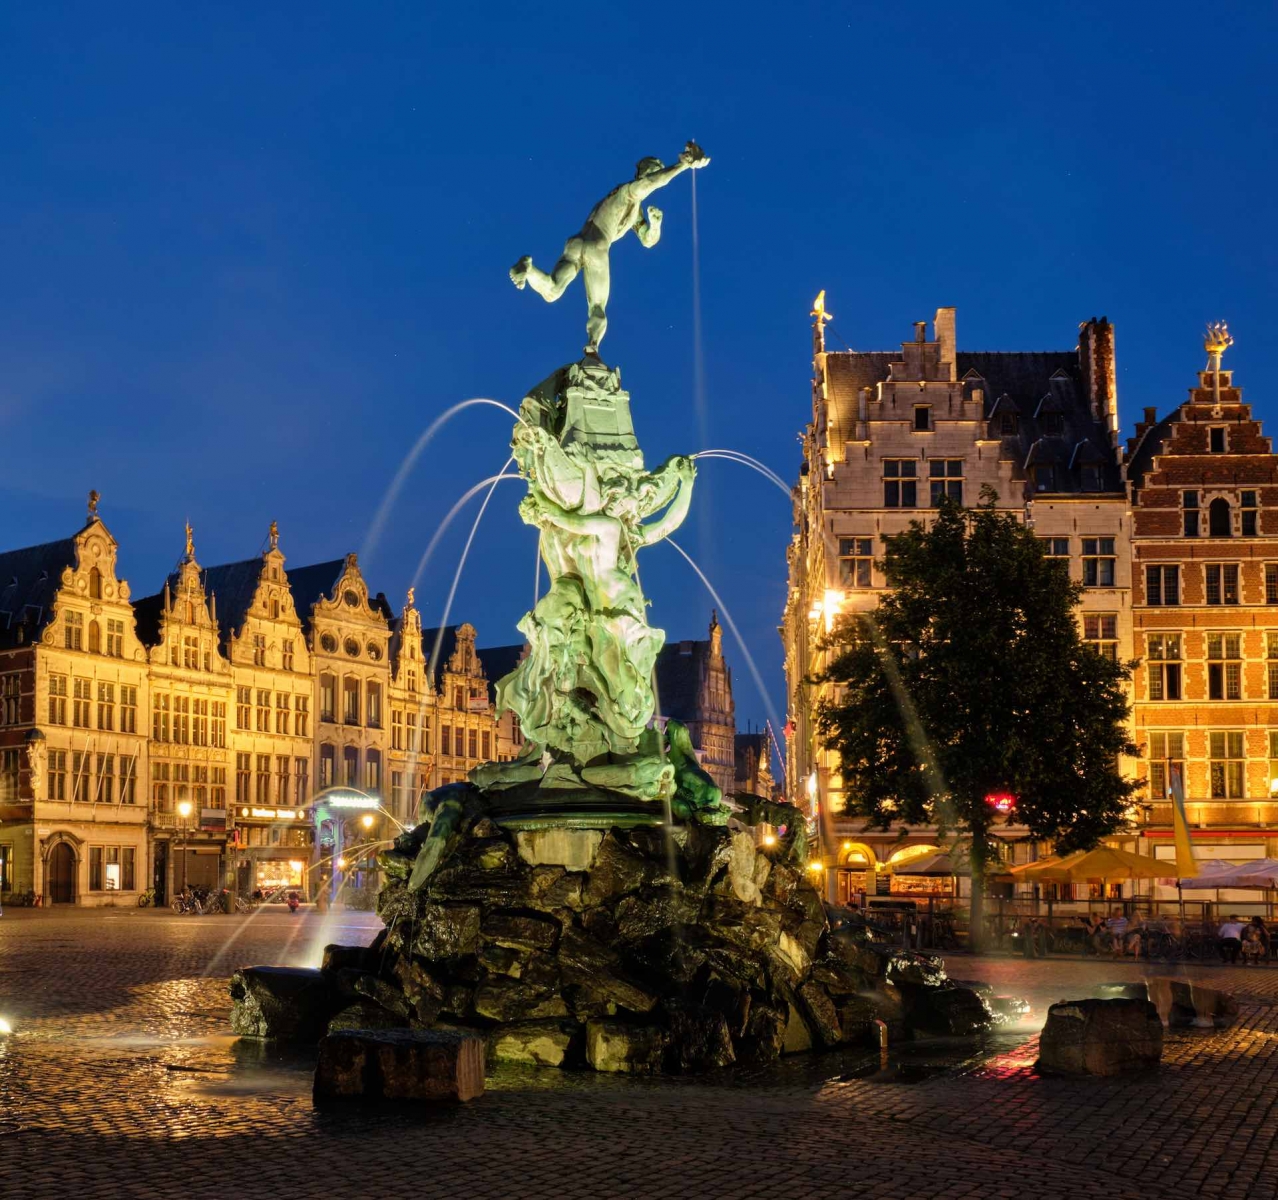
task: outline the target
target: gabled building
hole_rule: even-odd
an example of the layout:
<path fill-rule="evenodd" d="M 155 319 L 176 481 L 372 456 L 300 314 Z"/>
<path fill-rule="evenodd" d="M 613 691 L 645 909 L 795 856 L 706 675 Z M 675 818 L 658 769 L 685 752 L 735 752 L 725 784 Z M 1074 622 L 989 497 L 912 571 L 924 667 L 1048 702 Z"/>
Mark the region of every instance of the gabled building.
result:
<path fill-rule="evenodd" d="M 727 666 L 722 649 L 722 630 L 716 614 L 712 612 L 708 639 L 667 642 L 659 652 L 655 668 L 658 712 L 662 717 L 674 719 L 687 726 L 701 766 L 714 780 L 726 797 L 736 790 L 735 717 L 731 669 Z"/>
<path fill-rule="evenodd" d="M 789 593 L 782 623 L 788 702 L 785 793 L 821 825 L 825 841 L 875 866 L 896 847 L 896 832 L 872 832 L 844 815 L 845 798 L 836 758 L 817 741 L 813 715 L 824 689 L 811 681 L 826 667 L 819 643 L 841 615 L 873 610 L 883 592 L 883 539 L 927 518 L 944 496 L 967 505 L 978 504 L 986 486 L 997 494 L 997 507 L 1024 520 L 1085 588 L 1081 617 L 1084 636 L 1113 657 L 1130 657 L 1131 621 L 1127 502 L 1121 472 L 1112 326 L 1103 318 L 1082 323 L 1076 347 L 1058 351 L 960 351 L 953 308 L 937 309 L 930 339 L 926 322 L 915 322 L 913 338 L 895 351 L 829 351 L 824 337 L 828 316 L 819 302 L 815 312 L 812 417 L 804 432 L 799 482 L 793 490 L 795 532 L 788 551 Z M 916 830 L 911 837 L 922 846 L 935 836 L 935 830 Z"/>
<path fill-rule="evenodd" d="M 772 740 L 769 730 L 765 727 L 763 730 L 737 733 L 734 739 L 735 761 L 735 775 L 733 792 L 758 796 L 767 799 L 773 799 L 775 786 L 771 770 Z"/>
<path fill-rule="evenodd" d="M 272 521 L 265 548 L 258 558 L 207 568 L 203 584 L 217 621 L 223 654 L 230 664 L 235 707 L 228 731 L 230 764 L 233 768 L 234 880 L 240 892 L 307 886 L 314 839 L 308 810 L 315 779 L 315 666 L 286 570 L 277 527 Z"/>
<path fill-rule="evenodd" d="M 165 582 L 163 591 L 133 603 L 138 639 L 147 647 L 150 687 L 149 815 L 151 867 L 149 877 L 160 905 L 187 884 L 214 889 L 223 885 L 230 818 L 228 804 L 232 762 L 227 722 L 235 696 L 231 665 L 224 653 L 213 598 L 206 593 L 204 576 L 195 554 L 192 528 L 187 524 L 184 556 Z"/>
<path fill-rule="evenodd" d="M 145 649 L 136 636 L 128 583 L 117 576 L 117 543 L 98 515 L 98 493 L 90 492 L 86 524 L 70 538 L 0 554 L 0 894 L 32 896 L 44 904 L 132 904 L 147 885 L 147 805 L 140 782 L 147 772 L 147 665 Z"/>
<path fill-rule="evenodd" d="M 1171 856 L 1171 780 L 1181 775 L 1195 844 L 1209 857 L 1244 859 L 1278 854 L 1278 455 L 1220 359 L 1230 339 L 1217 329 L 1208 344 L 1210 361 L 1184 402 L 1162 419 L 1149 407 L 1128 446 L 1133 515 L 1134 616 L 1138 665 L 1133 681 L 1135 738 L 1143 753 L 1139 771 L 1146 784 L 1144 835 L 1161 855 Z"/>

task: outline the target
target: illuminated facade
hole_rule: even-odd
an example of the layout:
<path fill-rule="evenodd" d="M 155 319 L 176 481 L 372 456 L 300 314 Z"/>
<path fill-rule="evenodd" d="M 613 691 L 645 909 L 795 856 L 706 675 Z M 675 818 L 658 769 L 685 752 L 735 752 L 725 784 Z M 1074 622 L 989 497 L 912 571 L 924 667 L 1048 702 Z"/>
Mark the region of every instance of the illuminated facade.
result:
<path fill-rule="evenodd" d="M 198 561 L 190 527 L 183 556 L 159 592 L 136 601 L 116 574 L 116 543 L 98 516 L 94 493 L 86 525 L 68 539 L 0 554 L 0 897 L 61 904 L 132 904 L 149 888 L 163 904 L 185 883 L 250 891 L 294 887 L 313 897 L 328 874 L 325 821 L 342 820 L 341 846 L 369 849 L 397 831 L 376 805 L 411 824 L 422 791 L 463 778 L 480 761 L 516 756 L 524 742 L 512 715 L 496 718 L 492 683 L 519 661 L 522 645 L 477 651 L 475 629 L 466 623 L 443 631 L 433 679 L 428 665 L 436 630 L 424 634 L 411 596 L 398 618 L 382 595 L 371 595 L 354 556 L 287 570 L 274 523 L 258 557 L 205 568 Z M 331 801 L 318 812 L 315 798 L 328 787 L 350 786 L 374 798 L 373 808 Z"/>
<path fill-rule="evenodd" d="M 135 634 L 129 587 L 116 573 L 117 543 L 97 514 L 97 493 L 90 494 L 87 524 L 68 539 L 0 554 L 0 893 L 56 904 L 134 903 L 147 882 L 147 716 L 149 703 L 147 655 Z"/>
<path fill-rule="evenodd" d="M 1181 773 L 1194 841 L 1204 857 L 1257 858 L 1278 854 L 1278 486 L 1278 458 L 1228 371 L 1218 369 L 1228 338 L 1220 343 L 1187 400 L 1162 420 L 1149 408 L 1129 445 L 1129 477 L 1133 498 L 1133 561 L 1137 668 L 1133 682 L 1136 741 L 1142 750 L 1144 836 L 1160 855 L 1171 856 L 1171 779 Z"/>
<path fill-rule="evenodd" d="M 782 626 L 788 699 L 786 794 L 819 823 L 824 844 L 849 861 L 876 865 L 903 849 L 894 832 L 876 832 L 843 815 L 844 797 L 836 757 L 817 744 L 813 715 L 825 689 L 809 681 L 826 666 L 818 644 L 840 615 L 873 610 L 886 585 L 878 566 L 884 536 L 902 532 L 947 496 L 967 505 L 977 504 L 986 485 L 998 492 L 998 507 L 1030 523 L 1050 554 L 1067 562 L 1071 577 L 1085 584 L 1081 615 L 1084 635 L 1109 654 L 1127 659 L 1131 655 L 1130 525 L 1121 472 L 1112 328 L 1104 318 L 1083 323 L 1076 349 L 1057 352 L 967 352 L 957 349 L 955 309 L 937 309 L 930 340 L 926 322 L 916 322 L 913 339 L 890 352 L 828 352 L 823 331 L 828 316 L 819 304 L 814 323 L 813 416 L 803 435 L 804 458 L 793 496 L 796 531 L 788 550 L 789 590 Z M 935 829 L 911 830 L 910 841 L 921 846 L 935 839 Z"/>

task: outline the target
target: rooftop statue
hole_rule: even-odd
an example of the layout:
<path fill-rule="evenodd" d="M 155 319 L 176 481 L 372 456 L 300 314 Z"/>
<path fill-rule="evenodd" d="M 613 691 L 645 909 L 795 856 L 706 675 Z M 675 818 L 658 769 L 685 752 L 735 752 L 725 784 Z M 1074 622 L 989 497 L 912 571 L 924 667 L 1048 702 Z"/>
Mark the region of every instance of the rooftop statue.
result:
<path fill-rule="evenodd" d="M 650 248 L 659 241 L 663 213 L 650 204 L 645 215 L 641 203 L 654 191 L 666 185 L 684 170 L 705 167 L 711 160 L 695 142 L 689 140 L 674 166 L 666 167 L 659 158 L 645 157 L 638 162 L 634 179 L 618 185 L 593 207 L 580 232 L 566 242 L 563 253 L 550 274 L 534 266 L 531 256 L 522 256 L 509 273 L 513 283 L 522 290 L 527 284 L 548 302 L 557 301 L 578 273 L 582 273 L 588 307 L 586 355 L 596 355 L 607 328 L 606 308 L 610 289 L 609 247 L 633 229 L 642 245 Z"/>

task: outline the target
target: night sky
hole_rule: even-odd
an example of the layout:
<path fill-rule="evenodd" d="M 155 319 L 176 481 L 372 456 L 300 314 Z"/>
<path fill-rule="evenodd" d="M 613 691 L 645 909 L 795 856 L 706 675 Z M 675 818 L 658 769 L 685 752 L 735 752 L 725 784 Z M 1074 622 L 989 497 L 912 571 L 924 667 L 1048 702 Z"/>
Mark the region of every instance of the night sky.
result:
<path fill-rule="evenodd" d="M 670 160 L 694 136 L 714 159 L 697 177 L 705 411 L 697 406 L 691 177 L 653 197 L 667 215 L 662 242 L 646 251 L 632 237 L 614 247 L 606 361 L 621 367 L 648 462 L 712 446 L 745 450 L 794 480 L 810 404 L 810 305 L 827 288 L 832 348 L 892 349 L 940 305 L 956 305 L 961 349 L 1072 348 L 1079 321 L 1104 314 L 1115 321 L 1122 419 L 1178 404 L 1202 367 L 1201 326 L 1225 318 L 1239 342 L 1225 360 L 1262 418 L 1278 420 L 1269 386 L 1278 350 L 1273 222 L 1276 10 L 1273 5 L 1131 4 L 336 4 L 9 4 L 0 9 L 0 547 L 62 538 L 82 524 L 85 492 L 96 487 L 136 597 L 155 591 L 180 555 L 188 516 L 206 565 L 256 555 L 274 518 L 292 566 L 357 551 L 400 459 L 427 424 L 455 401 L 483 395 L 512 403 L 585 344 L 581 282 L 553 307 L 511 286 L 506 271 L 525 252 L 547 268 L 593 204 L 648 154 Z M 702 461 L 693 514 L 680 537 L 729 604 L 783 713 L 780 638 L 790 506 L 775 486 L 729 462 Z M 456 497 L 505 462 L 511 418 L 479 406 L 460 415 L 424 454 L 364 572 L 398 604 L 423 550 Z M 451 615 L 477 625 L 481 645 L 517 641 L 514 624 L 531 602 L 535 537 L 516 517 L 519 487 L 503 484 L 484 518 Z M 676 552 L 656 546 L 640 559 L 654 622 L 675 638 L 705 636 L 711 599 Z M 427 623 L 438 622 L 476 502 L 442 540 L 418 593 Z M 740 726 L 767 710 L 730 638 Z"/>

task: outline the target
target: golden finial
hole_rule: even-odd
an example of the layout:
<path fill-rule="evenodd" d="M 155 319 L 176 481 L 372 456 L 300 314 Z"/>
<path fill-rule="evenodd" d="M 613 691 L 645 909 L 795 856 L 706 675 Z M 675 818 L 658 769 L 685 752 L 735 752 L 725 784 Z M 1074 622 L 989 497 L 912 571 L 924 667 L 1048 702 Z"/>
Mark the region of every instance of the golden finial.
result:
<path fill-rule="evenodd" d="M 414 606 L 415 600 L 415 587 L 410 586 L 407 591 L 406 607 L 411 608 Z"/>
<path fill-rule="evenodd" d="M 185 523 L 185 553 L 188 560 L 192 560 L 194 556 L 193 533 L 193 529 L 191 524 L 188 519 Z"/>
<path fill-rule="evenodd" d="M 98 508 L 100 500 L 100 493 L 96 490 L 91 490 L 88 494 L 88 515 L 89 519 L 95 519 L 98 515 Z"/>
<path fill-rule="evenodd" d="M 1233 345 L 1234 341 L 1228 330 L 1227 323 L 1223 322 L 1213 322 L 1208 324 L 1204 341 L 1204 347 L 1209 356 L 1209 369 L 1215 371 L 1219 370 L 1221 357 L 1225 351 Z"/>
<path fill-rule="evenodd" d="M 278 546 L 279 534 L 278 523 L 274 520 L 272 520 L 269 527 L 269 547 L 272 551 L 277 550 Z"/>
<path fill-rule="evenodd" d="M 822 289 L 818 294 L 813 303 L 813 308 L 810 314 L 816 321 L 819 328 L 823 328 L 824 324 L 833 319 L 833 315 L 828 312 L 825 307 L 825 289 Z"/>

